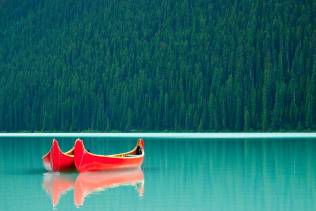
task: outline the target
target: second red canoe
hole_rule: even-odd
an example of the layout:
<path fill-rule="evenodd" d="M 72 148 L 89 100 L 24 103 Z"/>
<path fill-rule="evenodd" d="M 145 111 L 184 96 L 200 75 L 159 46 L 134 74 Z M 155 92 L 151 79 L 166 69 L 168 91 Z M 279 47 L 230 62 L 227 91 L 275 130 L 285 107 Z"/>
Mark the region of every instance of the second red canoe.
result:
<path fill-rule="evenodd" d="M 144 143 L 143 139 L 139 139 L 134 149 L 128 152 L 119 154 L 109 155 L 99 155 L 91 153 L 86 150 L 82 140 L 77 139 L 75 144 L 74 151 L 75 156 L 74 157 L 74 161 L 76 168 L 79 172 L 89 171 L 110 170 L 121 169 L 132 168 L 136 168 L 141 166 L 143 162 L 144 156 Z"/>

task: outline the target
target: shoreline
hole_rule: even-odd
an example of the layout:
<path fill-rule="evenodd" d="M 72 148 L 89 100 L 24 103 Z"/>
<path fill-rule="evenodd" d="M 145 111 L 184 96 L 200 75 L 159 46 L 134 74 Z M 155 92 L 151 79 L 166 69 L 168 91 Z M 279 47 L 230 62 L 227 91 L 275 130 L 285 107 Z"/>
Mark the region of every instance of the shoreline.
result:
<path fill-rule="evenodd" d="M 250 138 L 254 139 L 273 138 L 316 138 L 316 132 L 257 132 L 253 132 L 245 133 L 247 132 L 240 133 L 236 132 L 236 133 L 232 132 L 222 133 L 186 133 L 188 132 L 180 133 L 166 133 L 164 132 L 160 133 L 154 132 L 156 133 L 147 132 L 149 133 L 119 133 L 121 132 L 113 133 L 114 132 L 108 133 L 96 133 L 90 132 L 92 133 L 87 132 L 77 133 L 34 133 L 24 132 L 22 133 L 0 133 L 0 137 L 35 137 L 33 138 L 40 137 L 98 137 L 107 138 L 105 137 L 112 138 L 140 138 L 138 137 L 147 138 L 155 138 L 164 139 L 162 138 L 173 139 L 171 138 L 179 139 L 183 138 L 184 139 L 235 139 Z"/>

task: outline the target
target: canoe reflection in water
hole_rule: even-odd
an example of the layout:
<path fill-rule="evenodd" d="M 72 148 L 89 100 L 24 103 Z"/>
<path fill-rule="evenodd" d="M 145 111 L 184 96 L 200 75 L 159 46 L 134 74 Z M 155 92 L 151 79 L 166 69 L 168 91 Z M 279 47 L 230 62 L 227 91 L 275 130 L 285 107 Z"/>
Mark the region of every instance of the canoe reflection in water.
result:
<path fill-rule="evenodd" d="M 63 174 L 51 172 L 49 172 L 44 174 L 43 179 L 43 187 L 50 196 L 51 198 L 53 207 L 56 207 L 58 204 L 61 196 L 66 193 L 70 190 L 73 189 L 75 182 L 75 175 L 73 174 Z"/>
<path fill-rule="evenodd" d="M 136 189 L 140 197 L 143 197 L 144 193 L 144 175 L 142 169 L 138 168 L 136 169 L 118 170 L 114 171 L 94 172 L 86 172 L 78 174 L 77 178 L 75 178 L 75 174 L 51 173 L 45 173 L 43 179 L 43 187 L 50 196 L 51 198 L 53 207 L 57 206 L 62 195 L 68 192 L 69 190 L 74 189 L 74 205 L 78 207 L 82 206 L 87 196 L 96 192 L 100 192 L 110 188 L 113 188 L 123 186 L 134 186 Z"/>
<path fill-rule="evenodd" d="M 140 197 L 142 197 L 144 193 L 144 176 L 142 170 L 139 168 L 131 170 L 110 171 L 98 172 L 87 172 L 79 174 L 76 180 L 74 187 L 74 202 L 77 207 L 82 206 L 84 202 L 86 196 L 94 192 L 101 191 L 107 189 L 126 185 L 130 185 L 135 186 Z"/>

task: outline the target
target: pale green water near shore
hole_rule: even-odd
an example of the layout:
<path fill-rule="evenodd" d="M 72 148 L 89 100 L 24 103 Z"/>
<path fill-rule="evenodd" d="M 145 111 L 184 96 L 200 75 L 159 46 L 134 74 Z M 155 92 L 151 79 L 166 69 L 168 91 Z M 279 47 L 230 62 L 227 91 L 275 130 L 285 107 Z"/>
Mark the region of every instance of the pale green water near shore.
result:
<path fill-rule="evenodd" d="M 316 132 L 268 132 L 264 133 L 260 132 L 245 132 L 227 133 L 229 132 L 221 133 L 197 133 L 183 132 L 179 133 L 169 132 L 161 132 L 133 133 L 120 133 L 116 132 L 100 133 L 82 132 L 78 133 L 31 133 L 28 132 L 24 133 L 0 133 L 0 137 L 53 137 L 83 137 L 114 138 L 138 138 L 140 137 L 145 138 L 174 139 L 172 138 L 191 139 L 238 139 L 245 138 L 249 139 L 276 138 L 282 138 L 280 139 L 289 138 L 316 138 Z"/>
<path fill-rule="evenodd" d="M 0 210 L 156 210 L 290 210 L 316 210 L 316 139 L 233 139 L 215 139 L 209 140 L 168 138 L 164 137 L 163 141 L 158 137 L 145 139 L 145 160 L 141 171 L 142 177 L 138 178 L 137 182 L 130 180 L 119 181 L 114 185 L 107 186 L 100 181 L 116 175 L 106 175 L 101 178 L 97 187 L 92 188 L 78 206 L 75 197 L 82 189 L 88 191 L 84 185 L 79 189 L 76 183 L 81 182 L 81 176 L 74 172 L 66 174 L 56 175 L 47 174 L 42 167 L 41 156 L 48 151 L 51 143 L 51 137 L 34 138 L 30 137 L 25 138 L 1 137 L 0 142 Z M 136 139 L 131 137 L 119 138 L 105 138 L 85 137 L 84 141 L 88 149 L 95 153 L 106 154 L 127 151 L 135 145 Z M 75 138 L 61 137 L 59 141 L 63 150 L 67 150 L 72 147 Z M 52 197 L 55 193 L 59 196 L 58 202 L 53 209 Z M 62 192 L 55 187 L 66 187 Z"/>

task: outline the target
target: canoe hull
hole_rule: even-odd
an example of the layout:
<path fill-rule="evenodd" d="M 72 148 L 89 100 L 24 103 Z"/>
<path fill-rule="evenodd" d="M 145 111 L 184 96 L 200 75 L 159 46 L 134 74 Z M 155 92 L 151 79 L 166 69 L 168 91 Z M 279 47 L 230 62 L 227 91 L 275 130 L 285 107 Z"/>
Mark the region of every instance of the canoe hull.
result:
<path fill-rule="evenodd" d="M 42 157 L 43 164 L 44 168 L 48 171 L 55 171 L 53 172 L 64 171 L 69 170 L 74 168 L 74 156 L 72 155 L 66 154 L 62 152 L 56 139 L 54 139 L 50 150 L 47 154 Z M 70 150 L 69 153 L 71 152 Z"/>
<path fill-rule="evenodd" d="M 104 171 L 122 169 L 128 169 L 137 168 L 141 166 L 143 162 L 144 157 L 143 155 L 134 157 L 116 157 L 96 155 L 91 153 L 87 152 L 83 144 L 82 140 L 78 139 L 75 144 L 75 150 L 74 148 L 75 157 L 74 161 L 76 168 L 79 172 L 90 171 Z"/>

